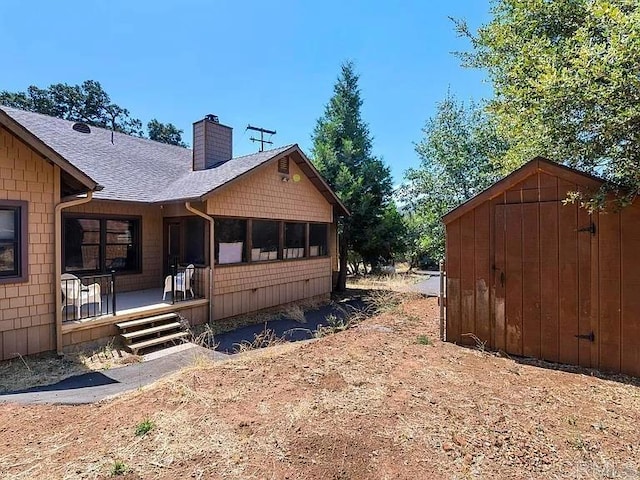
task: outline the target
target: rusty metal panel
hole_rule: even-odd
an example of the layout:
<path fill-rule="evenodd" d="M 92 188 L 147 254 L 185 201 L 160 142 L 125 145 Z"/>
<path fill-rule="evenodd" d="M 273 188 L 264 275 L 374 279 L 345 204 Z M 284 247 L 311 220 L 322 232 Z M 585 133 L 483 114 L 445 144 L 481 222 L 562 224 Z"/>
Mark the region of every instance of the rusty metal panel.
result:
<path fill-rule="evenodd" d="M 522 301 L 523 308 L 522 317 L 522 351 L 525 356 L 540 358 L 541 354 L 540 289 L 541 282 L 540 271 L 540 237 L 539 214 L 539 203 L 522 204 L 522 263 L 523 288 Z"/>
<path fill-rule="evenodd" d="M 446 289 L 447 295 L 447 314 L 446 337 L 449 342 L 460 342 L 461 320 L 461 310 L 460 277 L 461 273 L 460 262 L 460 251 L 461 243 L 460 220 L 458 219 L 447 225 L 446 233 L 446 263 L 447 285 Z"/>
<path fill-rule="evenodd" d="M 475 333 L 483 343 L 491 344 L 491 324 L 490 317 L 491 313 L 490 304 L 490 294 L 489 287 L 491 283 L 492 276 L 491 271 L 491 253 L 490 234 L 491 220 L 492 216 L 489 202 L 486 202 L 474 209 L 475 221 L 474 247 L 475 253 L 474 263 L 475 271 Z"/>

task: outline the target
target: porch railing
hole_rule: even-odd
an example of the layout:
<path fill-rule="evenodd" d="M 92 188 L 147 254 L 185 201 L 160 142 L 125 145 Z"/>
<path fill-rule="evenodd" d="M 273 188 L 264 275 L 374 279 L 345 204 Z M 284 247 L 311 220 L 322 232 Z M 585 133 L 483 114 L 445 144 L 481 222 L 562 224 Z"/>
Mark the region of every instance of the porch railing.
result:
<path fill-rule="evenodd" d="M 61 280 L 63 322 L 92 318 L 104 315 L 115 315 L 116 309 L 115 271 L 114 273 L 77 277 L 65 273 Z"/>
<path fill-rule="evenodd" d="M 178 265 L 174 264 L 170 266 L 170 275 L 166 278 L 165 283 L 169 283 L 169 285 L 165 284 L 165 290 L 171 294 L 171 299 L 172 303 L 188 300 L 206 298 L 207 287 L 208 283 L 208 275 L 209 267 L 201 267 L 190 265 Z"/>

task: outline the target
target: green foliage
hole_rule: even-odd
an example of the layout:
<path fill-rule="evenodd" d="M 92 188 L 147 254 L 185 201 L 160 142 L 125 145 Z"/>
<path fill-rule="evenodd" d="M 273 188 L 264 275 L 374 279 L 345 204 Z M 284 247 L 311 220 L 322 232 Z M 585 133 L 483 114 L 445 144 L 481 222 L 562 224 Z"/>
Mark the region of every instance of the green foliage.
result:
<path fill-rule="evenodd" d="M 154 428 L 155 428 L 156 424 L 151 419 L 147 418 L 145 418 L 145 419 L 136 425 L 135 434 L 137 436 L 144 436 Z"/>
<path fill-rule="evenodd" d="M 394 233 L 381 230 L 380 225 L 390 201 L 392 192 L 392 182 L 389 168 L 379 159 L 372 155 L 372 139 L 367 125 L 361 117 L 362 101 L 358 84 L 358 76 L 351 61 L 341 65 L 341 72 L 335 85 L 333 95 L 325 109 L 324 115 L 318 120 L 312 136 L 313 140 L 312 154 L 314 163 L 320 172 L 350 211 L 352 216 L 340 220 L 340 253 L 341 265 L 338 285 L 339 289 L 344 289 L 346 281 L 346 271 L 347 251 L 352 250 L 369 263 L 375 263 L 379 257 L 389 255 L 392 248 L 389 237 Z M 373 239 L 374 234 L 385 237 Z"/>
<path fill-rule="evenodd" d="M 414 265 L 418 258 L 425 255 L 434 261 L 444 257 L 444 228 L 440 217 L 492 184 L 499 176 L 499 160 L 507 146 L 499 137 L 489 117 L 473 102 L 468 108 L 449 93 L 446 98 L 438 104 L 435 116 L 428 121 L 423 131 L 424 137 L 415 147 L 421 163 L 418 168 L 408 170 L 399 194 L 406 212 L 409 249 Z"/>
<path fill-rule="evenodd" d="M 18 92 L 0 91 L 0 105 L 4 105 L 73 121 L 80 121 L 96 127 L 112 129 L 116 131 L 136 136 L 144 136 L 141 120 L 131 116 L 129 111 L 112 102 L 109 96 L 98 81 L 88 80 L 79 85 L 69 85 L 65 83 L 54 84 L 42 89 L 32 85 L 24 92 Z M 150 139 L 165 143 L 186 147 L 181 138 L 182 131 L 170 123 L 164 124 L 153 118 L 147 126 Z"/>
<path fill-rule="evenodd" d="M 179 129 L 174 125 L 170 123 L 165 124 L 160 122 L 156 119 L 152 119 L 147 125 L 148 134 L 150 139 L 153 140 L 164 143 L 182 147 L 186 147 L 186 145 L 182 139 L 182 135 L 183 131 Z"/>
<path fill-rule="evenodd" d="M 111 476 L 119 476 L 127 474 L 129 472 L 129 468 L 125 463 L 120 460 L 115 460 L 111 468 Z"/>
<path fill-rule="evenodd" d="M 458 31 L 471 39 L 473 51 L 461 54 L 464 65 L 486 69 L 493 84 L 495 97 L 488 105 L 498 122 L 499 132 L 511 144 L 506 156 L 505 169 L 511 170 L 537 154 L 604 176 L 614 184 L 631 187 L 630 194 L 635 195 L 640 188 L 640 76 L 637 69 L 640 64 L 640 2 L 633 0 L 493 0 L 491 21 L 474 35 L 463 21 L 456 21 Z M 586 200 L 586 206 L 601 206 L 606 196 L 602 194 Z M 628 198 L 629 190 L 614 192 Z"/>
<path fill-rule="evenodd" d="M 424 335 L 419 335 L 416 340 L 418 344 L 422 345 L 426 345 L 428 346 L 433 345 L 433 342 L 428 336 Z"/>
<path fill-rule="evenodd" d="M 92 80 L 88 80 L 79 85 L 69 85 L 65 83 L 54 84 L 44 89 L 31 85 L 26 92 L 16 92 L 0 91 L 0 104 L 48 115 L 72 121 L 81 121 L 93 126 L 104 128 L 112 128 L 116 131 L 128 134 L 142 136 L 142 125 L 139 119 L 131 117 L 129 111 L 111 102 L 109 95 L 105 92 L 99 82 Z"/>

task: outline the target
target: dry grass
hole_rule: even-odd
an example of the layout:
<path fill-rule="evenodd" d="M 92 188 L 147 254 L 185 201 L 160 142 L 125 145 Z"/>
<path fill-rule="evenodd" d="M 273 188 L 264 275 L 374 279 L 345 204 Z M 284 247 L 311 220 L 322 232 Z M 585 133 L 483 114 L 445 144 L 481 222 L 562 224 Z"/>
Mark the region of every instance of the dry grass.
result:
<path fill-rule="evenodd" d="M 381 295 L 378 302 L 386 312 L 360 322 L 359 326 L 312 342 L 282 345 L 253 351 L 220 363 L 202 362 L 146 388 L 99 405 L 73 407 L 0 405 L 0 431 L 7 440 L 0 451 L 0 470 L 7 479 L 108 478 L 117 460 L 128 467 L 130 478 L 157 479 L 190 478 L 259 479 L 342 479 L 427 478 L 431 479 L 520 478 L 549 479 L 634 479 L 640 477 L 640 443 L 636 424 L 640 414 L 640 387 L 624 377 L 594 377 L 579 369 L 574 373 L 539 367 L 434 340 L 428 347 L 415 339 L 438 337 L 436 300 L 409 297 L 399 303 Z M 150 418 L 154 426 L 145 435 L 135 436 L 139 425 Z"/>
<path fill-rule="evenodd" d="M 60 356 L 54 353 L 39 354 L 26 357 L 17 354 L 14 359 L 0 362 L 0 393 L 25 389 L 36 386 L 55 383 L 69 377 L 91 371 L 106 370 L 142 361 L 140 357 L 125 351 L 112 340 L 100 347 L 90 351 L 82 350 Z"/>
<path fill-rule="evenodd" d="M 327 302 L 316 299 L 312 299 L 290 304 L 283 307 L 279 307 L 246 315 L 242 315 L 226 319 L 216 320 L 212 326 L 212 333 L 216 335 L 251 325 L 263 324 L 270 321 L 285 318 L 289 318 L 297 321 L 300 323 L 306 323 L 305 312 L 317 309 L 327 304 Z"/>
<path fill-rule="evenodd" d="M 368 290 L 390 290 L 400 292 L 410 292 L 413 285 L 424 279 L 424 276 L 408 273 L 397 273 L 390 275 L 371 275 L 359 277 L 352 277 L 348 278 L 347 283 L 348 288 Z"/>

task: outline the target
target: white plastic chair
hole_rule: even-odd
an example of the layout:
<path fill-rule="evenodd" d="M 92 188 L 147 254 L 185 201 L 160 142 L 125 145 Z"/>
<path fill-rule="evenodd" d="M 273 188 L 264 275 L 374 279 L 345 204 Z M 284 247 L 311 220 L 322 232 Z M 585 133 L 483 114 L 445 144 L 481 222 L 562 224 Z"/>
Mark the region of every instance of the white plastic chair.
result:
<path fill-rule="evenodd" d="M 62 309 L 69 306 L 74 307 L 78 319 L 81 317 L 81 306 L 96 303 L 98 306 L 98 312 L 102 313 L 101 300 L 101 293 L 100 286 L 97 282 L 87 286 L 83 285 L 80 279 L 72 274 L 66 273 L 61 276 L 61 284 L 62 292 L 64 296 L 62 304 Z"/>
<path fill-rule="evenodd" d="M 178 272 L 175 278 L 175 292 L 183 292 L 183 298 L 186 298 L 187 291 L 190 292 L 192 298 L 195 296 L 192 287 L 192 278 L 195 271 L 195 267 L 192 263 L 185 268 L 184 272 Z M 167 292 L 173 292 L 173 280 L 171 274 L 165 277 L 163 296 L 163 301 L 165 300 Z"/>

